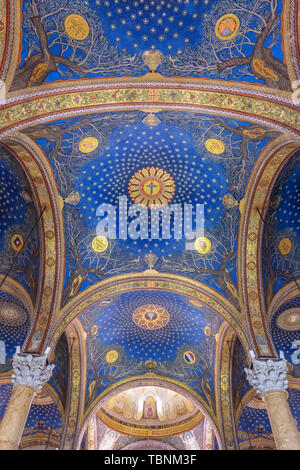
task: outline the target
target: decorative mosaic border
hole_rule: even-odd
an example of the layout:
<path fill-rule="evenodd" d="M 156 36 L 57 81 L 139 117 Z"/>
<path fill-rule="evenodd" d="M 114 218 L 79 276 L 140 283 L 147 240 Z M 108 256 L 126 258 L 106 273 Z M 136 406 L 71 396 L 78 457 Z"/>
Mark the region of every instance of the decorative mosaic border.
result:
<path fill-rule="evenodd" d="M 64 424 L 63 433 L 61 441 L 61 449 L 66 450 L 70 450 L 74 449 L 74 442 L 79 432 L 83 408 L 85 394 L 85 390 L 84 386 L 86 373 L 85 368 L 86 363 L 85 358 L 84 344 L 80 330 L 77 323 L 70 324 L 66 330 L 70 351 L 70 360 L 69 379 L 68 389 L 69 393 L 67 403 L 66 419 Z"/>

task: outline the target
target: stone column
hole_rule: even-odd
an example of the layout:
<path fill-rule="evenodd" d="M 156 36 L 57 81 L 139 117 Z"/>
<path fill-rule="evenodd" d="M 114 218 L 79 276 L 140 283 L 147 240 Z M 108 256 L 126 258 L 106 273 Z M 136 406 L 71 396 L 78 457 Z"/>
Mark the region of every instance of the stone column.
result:
<path fill-rule="evenodd" d="M 287 399 L 288 395 L 287 389 L 288 387 L 288 380 L 286 379 L 287 371 L 287 362 L 284 358 L 281 352 L 279 360 L 270 359 L 262 360 L 257 360 L 251 350 L 252 364 L 252 369 L 245 369 L 248 381 L 262 397 L 265 403 L 277 450 L 300 450 L 300 434 L 297 428 L 297 423 L 291 413 Z"/>
<path fill-rule="evenodd" d="M 13 388 L 11 396 L 0 425 L 0 450 L 17 450 L 19 446 L 33 399 L 37 390 L 42 387 L 51 377 L 54 365 L 48 365 L 46 361 L 51 348 L 47 348 L 44 355 L 39 356 L 25 355 L 20 355 L 20 348 L 18 347 L 13 359 Z"/>

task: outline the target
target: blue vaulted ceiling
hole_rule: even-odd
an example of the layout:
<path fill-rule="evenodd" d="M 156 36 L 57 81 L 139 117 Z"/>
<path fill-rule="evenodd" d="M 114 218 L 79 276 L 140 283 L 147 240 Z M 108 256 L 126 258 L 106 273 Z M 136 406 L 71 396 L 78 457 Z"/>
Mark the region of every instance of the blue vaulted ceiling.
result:
<path fill-rule="evenodd" d="M 277 131 L 239 121 L 203 115 L 174 112 L 160 112 L 156 114 L 156 126 L 148 127 L 145 112 L 137 112 L 99 114 L 68 119 L 25 129 L 26 134 L 36 139 L 52 165 L 58 188 L 65 202 L 64 209 L 65 232 L 67 243 L 67 254 L 64 302 L 89 285 L 108 276 L 147 269 L 145 256 L 151 253 L 157 257 L 156 270 L 172 272 L 201 280 L 228 296 L 233 303 L 237 303 L 236 277 L 236 255 L 238 226 L 240 214 L 238 206 L 243 197 L 251 169 L 260 152 L 271 139 L 279 135 Z M 177 204 L 184 210 L 184 204 L 190 204 L 193 209 L 192 220 L 185 216 L 186 229 L 195 230 L 195 212 L 197 203 L 204 206 L 204 235 L 211 241 L 211 250 L 205 255 L 186 249 L 185 239 L 176 237 L 172 220 L 170 237 L 166 239 L 161 230 L 158 237 L 151 239 L 151 218 L 145 235 L 138 226 L 136 238 L 129 232 L 125 240 L 120 235 L 122 229 L 126 231 L 126 224 L 119 219 L 119 198 L 125 196 L 129 207 L 134 203 L 128 186 L 135 173 L 151 167 L 167 172 L 174 183 L 174 193 L 170 206 Z M 103 219 L 97 213 L 97 209 L 104 203 L 112 205 L 117 210 L 116 227 L 116 239 L 110 239 L 110 249 L 98 255 L 92 248 L 98 222 Z M 97 147 L 88 152 L 81 145 L 87 139 L 96 139 Z M 222 148 L 216 151 L 207 145 L 213 140 Z M 128 216 L 128 224 L 136 218 Z"/>
<path fill-rule="evenodd" d="M 155 371 L 158 375 L 167 376 L 186 383 L 201 395 L 213 409 L 215 405 L 213 396 L 216 335 L 223 320 L 210 308 L 201 304 L 197 306 L 185 296 L 169 292 L 155 292 L 148 290 L 132 292 L 109 298 L 90 307 L 78 317 L 81 322 L 85 332 L 87 357 L 86 406 L 90 404 L 103 388 L 125 377 L 147 373 L 147 360 L 155 361 Z M 159 324 L 157 329 L 147 323 L 135 321 L 135 310 L 152 305 L 152 310 L 161 309 L 168 318 L 166 324 Z M 108 355 L 109 351 L 115 351 L 117 358 L 111 363 Z"/>
<path fill-rule="evenodd" d="M 12 91 L 48 82 L 80 77 L 123 76 L 140 76 L 150 71 L 143 61 L 143 52 L 153 50 L 160 51 L 163 57 L 157 71 L 165 76 L 194 76 L 262 84 L 286 90 L 291 90 L 282 48 L 281 28 L 282 0 L 261 1 L 249 0 L 246 7 L 243 0 L 237 0 L 234 4 L 230 1 L 194 0 L 135 0 L 50 0 L 46 2 L 23 0 L 23 36 L 21 62 L 11 87 Z M 48 57 L 46 63 L 42 57 Z"/>
<path fill-rule="evenodd" d="M 66 255 L 62 307 L 95 282 L 123 273 L 142 272 L 151 266 L 159 272 L 175 273 L 198 280 L 223 294 L 239 309 L 236 258 L 240 212 L 250 174 L 262 151 L 280 133 L 257 124 L 212 115 L 165 111 L 155 112 L 155 118 L 139 111 L 87 115 L 60 120 L 23 129 L 24 133 L 35 139 L 50 162 L 58 189 L 64 203 L 63 212 Z M 224 80 L 233 86 L 241 83 L 253 92 L 253 85 L 284 91 L 291 91 L 283 46 L 283 2 L 279 0 L 235 0 L 80 0 L 22 0 L 22 38 L 19 60 L 10 91 L 22 94 L 24 89 L 74 79 L 145 77 L 150 71 L 144 52 L 161 52 L 150 78 L 179 77 L 204 78 L 211 82 Z M 207 307 L 192 304 L 184 296 L 163 292 L 142 291 L 113 297 L 95 305 L 79 316 L 86 338 L 87 356 L 86 407 L 106 387 L 125 377 L 147 373 L 147 360 L 155 360 L 155 372 L 188 384 L 216 411 L 214 384 L 216 336 L 222 320 Z M 205 236 L 212 245 L 207 253 L 186 250 L 185 241 L 175 237 L 172 229 L 170 238 L 148 236 L 143 239 L 110 239 L 107 250 L 99 253 L 92 249 L 98 221 L 97 208 L 105 203 L 116 207 L 122 195 L 132 204 L 128 185 L 135 173 L 151 167 L 167 173 L 174 184 L 172 204 L 204 204 Z M 264 263 L 267 301 L 282 286 L 299 273 L 297 262 L 299 249 L 299 167 L 293 163 L 282 174 L 271 198 L 270 229 L 274 242 L 269 262 Z M 14 266 L 16 254 L 12 247 L 12 237 L 17 234 L 24 239 L 36 217 L 28 188 L 21 185 L 26 179 L 12 164 L 5 151 L 1 152 L 0 258 L 2 267 Z M 38 277 L 37 238 L 36 232 L 18 261 L 20 269 L 14 268 L 10 274 L 35 296 L 37 286 L 31 281 Z M 65 408 L 67 400 L 68 343 L 62 335 L 54 354 L 55 370 L 50 382 Z M 232 377 L 234 412 L 249 389 L 244 370 L 246 359 L 239 341 L 234 344 Z M 133 312 L 146 305 L 164 308 L 170 316 L 166 325 L 156 330 L 142 328 L 133 321 Z M 265 410 L 254 410 L 246 407 L 240 419 L 240 442 L 257 435 L 257 425 L 263 425 L 265 433 L 271 432 Z M 45 432 L 51 426 L 59 430 L 62 421 L 55 404 L 43 409 L 34 407 L 26 425 L 28 435 L 41 431 L 37 423 L 44 420 Z M 283 309 L 296 306 L 288 303 L 272 319 L 272 334 L 277 353 L 282 349 L 291 364 L 294 350 L 289 346 L 298 333 L 280 330 L 276 322 Z M 0 327 L 0 333 L 10 341 L 7 350 L 9 361 L 18 342 L 24 341 L 29 321 L 21 325 Z M 290 405 L 299 423 L 299 392 L 291 390 Z M 283 238 L 291 241 L 291 251 L 286 255 L 279 254 L 278 245 Z M 294 365 L 291 372 L 294 378 L 299 378 L 298 366 Z M 116 218 L 116 233 L 125 226 Z M 282 275 L 271 275 L 280 268 Z M 94 150 L 88 147 L 97 141 Z"/>

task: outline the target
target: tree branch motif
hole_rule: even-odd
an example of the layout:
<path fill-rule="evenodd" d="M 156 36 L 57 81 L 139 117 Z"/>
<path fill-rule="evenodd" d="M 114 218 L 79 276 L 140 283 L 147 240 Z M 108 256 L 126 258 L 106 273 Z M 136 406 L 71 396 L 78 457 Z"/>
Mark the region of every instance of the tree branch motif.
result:
<path fill-rule="evenodd" d="M 131 57 L 127 54 L 118 52 L 117 48 L 109 45 L 103 34 L 101 24 L 98 17 L 85 4 L 81 5 L 80 11 L 77 7 L 72 8 L 67 0 L 62 0 L 60 9 L 56 9 L 53 0 L 46 2 L 39 2 L 37 6 L 34 1 L 24 7 L 24 26 L 27 31 L 25 37 L 29 46 L 29 51 L 24 63 L 17 71 L 9 91 L 14 91 L 42 84 L 51 72 L 58 72 L 62 78 L 67 77 L 75 73 L 81 77 L 96 74 L 108 75 L 117 74 L 133 75 L 140 69 L 147 71 L 141 58 L 135 55 Z M 86 16 L 89 21 L 90 32 L 88 38 L 83 41 L 77 41 L 68 35 L 64 27 L 64 20 L 66 16 L 71 14 L 78 14 Z"/>

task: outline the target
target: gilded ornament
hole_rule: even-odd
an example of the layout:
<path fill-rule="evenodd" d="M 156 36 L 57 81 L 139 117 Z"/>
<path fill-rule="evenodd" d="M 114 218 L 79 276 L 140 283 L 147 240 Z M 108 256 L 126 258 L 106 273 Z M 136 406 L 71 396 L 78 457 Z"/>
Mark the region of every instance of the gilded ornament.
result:
<path fill-rule="evenodd" d="M 268 67 L 264 64 L 263 60 L 259 59 L 254 59 L 253 62 L 253 66 L 255 70 L 258 74 L 263 76 L 267 78 L 270 78 L 275 81 L 278 81 L 279 77 L 278 76 L 272 69 Z"/>
<path fill-rule="evenodd" d="M 184 361 L 189 364 L 194 364 L 196 360 L 196 356 L 195 355 L 192 351 L 186 351 L 185 353 L 184 351 L 183 357 Z"/>
<path fill-rule="evenodd" d="M 279 315 L 276 321 L 277 326 L 281 329 L 283 330 L 290 331 L 295 331 L 300 330 L 300 308 L 293 308 L 285 311 Z"/>
<path fill-rule="evenodd" d="M 4 324 L 5 325 L 14 327 L 22 325 L 26 322 L 27 317 L 25 311 L 18 306 L 12 303 L 6 302 L 5 302 L 1 304 L 0 309 L 0 324 Z"/>
<path fill-rule="evenodd" d="M 153 113 L 149 113 L 142 121 L 142 123 L 148 125 L 146 126 L 152 127 L 157 126 L 161 122 Z"/>
<path fill-rule="evenodd" d="M 81 41 L 86 39 L 88 37 L 89 33 L 89 26 L 87 22 L 81 15 L 75 14 L 71 14 L 66 17 L 65 22 L 65 29 L 68 35 L 73 39 Z"/>
<path fill-rule="evenodd" d="M 172 177 L 164 169 L 152 167 L 148 167 L 140 170 L 135 173 L 134 174 L 129 181 L 128 187 L 129 195 L 134 203 L 143 205 L 148 208 L 160 207 L 168 204 L 173 199 L 175 192 L 175 183 Z"/>
<path fill-rule="evenodd" d="M 163 56 L 163 55 L 160 51 L 156 50 L 148 50 L 143 53 L 142 58 L 144 64 L 148 66 L 151 72 L 155 72 L 158 66 L 162 64 Z"/>
<path fill-rule="evenodd" d="M 248 239 L 251 241 L 255 241 L 257 237 L 257 236 L 255 232 L 250 232 L 248 235 Z"/>
<path fill-rule="evenodd" d="M 239 201 L 238 201 L 230 194 L 225 194 L 222 200 L 223 205 L 229 209 L 235 207 L 239 206 Z"/>
<path fill-rule="evenodd" d="M 250 291 L 249 294 L 249 298 L 254 301 L 255 300 L 257 299 L 257 293 L 254 291 Z"/>
<path fill-rule="evenodd" d="M 249 262 L 247 265 L 248 269 L 250 270 L 254 270 L 256 266 L 257 265 L 253 262 Z"/>
<path fill-rule="evenodd" d="M 15 234 L 12 236 L 11 243 L 11 244 L 14 250 L 16 251 L 20 251 L 22 248 L 24 243 L 23 238 L 20 234 Z"/>

